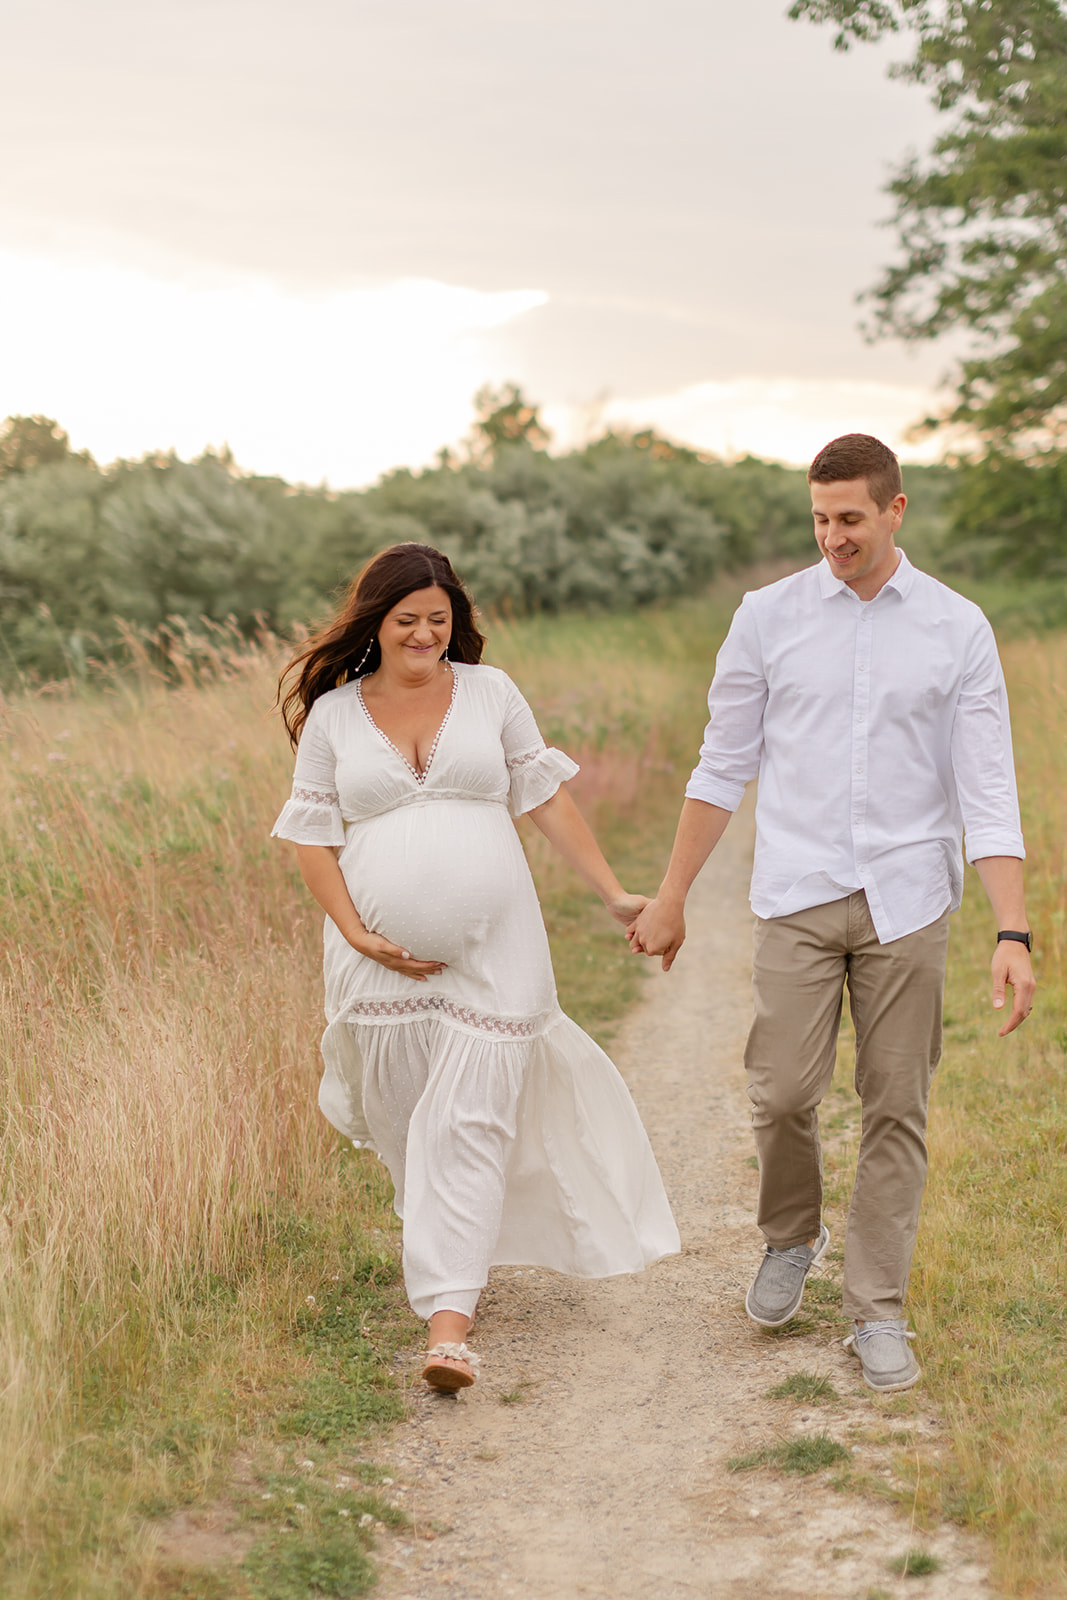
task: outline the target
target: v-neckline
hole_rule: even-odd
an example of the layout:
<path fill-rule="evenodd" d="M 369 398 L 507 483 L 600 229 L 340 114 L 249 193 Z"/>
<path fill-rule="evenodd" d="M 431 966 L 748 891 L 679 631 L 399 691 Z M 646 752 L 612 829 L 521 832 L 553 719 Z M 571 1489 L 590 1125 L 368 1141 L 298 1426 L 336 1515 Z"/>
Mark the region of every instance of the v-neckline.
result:
<path fill-rule="evenodd" d="M 423 771 L 419 772 L 377 723 L 366 705 L 362 688 L 362 678 L 356 680 L 356 693 L 361 707 L 370 725 L 383 741 L 398 757 L 419 786 L 424 786 L 432 765 L 439 743 L 454 707 L 459 680 L 452 663 L 449 664 L 452 680 L 452 687 L 450 701 L 432 742 Z"/>

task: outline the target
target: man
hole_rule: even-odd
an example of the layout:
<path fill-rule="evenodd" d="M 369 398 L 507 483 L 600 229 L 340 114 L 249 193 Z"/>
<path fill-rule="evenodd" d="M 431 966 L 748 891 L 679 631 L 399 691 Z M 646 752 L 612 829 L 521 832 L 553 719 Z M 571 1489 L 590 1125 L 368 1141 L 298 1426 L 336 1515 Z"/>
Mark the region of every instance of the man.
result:
<path fill-rule="evenodd" d="M 758 1219 L 767 1247 L 745 1302 L 749 1317 L 764 1327 L 779 1327 L 799 1310 L 807 1272 L 826 1252 L 817 1108 L 831 1081 L 845 983 L 856 1031 L 856 1084 L 863 1112 L 858 1166 L 846 1230 L 843 1299 L 865 1382 L 882 1393 L 909 1387 L 920 1379 L 903 1310 L 927 1161 L 925 1134 L 928 1092 L 941 1047 L 941 1010 L 949 918 L 962 893 L 961 833 L 991 903 L 998 931 L 992 963 L 994 1008 L 1003 1009 L 1008 986 L 1014 1001 L 1002 1037 L 1029 1015 L 1034 989 L 1022 877 L 1023 842 L 1019 824 L 1006 696 L 992 631 L 977 607 L 913 567 L 894 543 L 906 506 L 897 459 L 880 440 L 854 433 L 830 442 L 808 471 L 819 564 L 745 596 L 717 659 L 704 743 L 686 794 L 670 864 L 659 891 L 629 931 L 632 947 L 672 964 L 683 941 L 685 895 L 758 772 L 757 835 L 752 883 L 755 1017 L 744 1054 L 760 1170 Z"/>

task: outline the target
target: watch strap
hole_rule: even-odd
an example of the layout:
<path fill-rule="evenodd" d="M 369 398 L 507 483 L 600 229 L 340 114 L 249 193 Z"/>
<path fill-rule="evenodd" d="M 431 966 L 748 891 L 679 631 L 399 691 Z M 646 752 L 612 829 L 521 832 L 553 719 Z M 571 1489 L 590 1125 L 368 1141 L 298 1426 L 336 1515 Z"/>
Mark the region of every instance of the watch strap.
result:
<path fill-rule="evenodd" d="M 999 930 L 997 934 L 997 942 L 1006 941 L 1013 941 L 1025 944 L 1029 952 L 1033 950 L 1033 933 L 1029 931 L 1005 930 Z"/>

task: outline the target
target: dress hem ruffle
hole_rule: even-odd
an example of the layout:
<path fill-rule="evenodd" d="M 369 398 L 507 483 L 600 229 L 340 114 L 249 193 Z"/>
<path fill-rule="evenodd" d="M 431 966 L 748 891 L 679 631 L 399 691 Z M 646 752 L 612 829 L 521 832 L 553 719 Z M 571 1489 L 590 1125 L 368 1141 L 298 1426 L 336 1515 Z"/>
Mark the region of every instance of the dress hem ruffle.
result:
<path fill-rule="evenodd" d="M 623 1080 L 605 1053 L 558 1007 L 533 1037 L 503 1037 L 456 1023 L 442 1009 L 425 1007 L 421 1014 L 385 1025 L 397 1029 L 442 1029 L 466 1036 L 477 1055 L 468 1059 L 476 1074 L 478 1058 L 492 1074 L 516 1070 L 516 1052 L 524 1052 L 523 1087 L 517 1105 L 514 1142 L 507 1160 L 507 1183 L 499 1233 L 488 1255 L 488 1265 L 526 1265 L 591 1280 L 641 1270 L 681 1247 L 649 1142 Z M 364 1059 L 356 1031 L 368 1024 L 347 1008 L 323 1036 L 324 1072 L 318 1100 L 325 1117 L 359 1147 L 381 1152 L 363 1114 Z M 457 1286 L 447 1279 L 408 1286 L 418 1296 L 449 1291 Z M 396 1210 L 405 1215 L 404 1162 L 398 1150 Z M 462 1078 L 470 1068 L 461 1062 L 456 1069 Z M 418 1181 L 426 1179 L 420 1162 Z"/>

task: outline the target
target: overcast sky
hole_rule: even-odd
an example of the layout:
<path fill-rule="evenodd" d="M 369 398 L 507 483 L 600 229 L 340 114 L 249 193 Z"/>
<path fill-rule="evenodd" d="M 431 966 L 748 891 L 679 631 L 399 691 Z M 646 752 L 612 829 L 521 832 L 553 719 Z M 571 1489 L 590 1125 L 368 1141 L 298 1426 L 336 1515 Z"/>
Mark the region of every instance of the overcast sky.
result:
<path fill-rule="evenodd" d="M 832 51 L 830 31 L 786 20 L 787 0 L 537 0 L 302 0 L 0 0 L 0 288 L 7 308 L 0 335 L 0 413 L 46 411 L 102 459 L 173 445 L 186 454 L 228 440 L 243 465 L 306 480 L 356 485 L 394 464 L 420 464 L 467 429 L 474 388 L 513 377 L 542 405 L 563 442 L 606 421 L 651 424 L 704 447 L 805 460 L 833 433 L 860 426 L 899 442 L 903 427 L 927 407 L 946 352 L 863 342 L 854 298 L 894 252 L 883 186 L 893 163 L 928 145 L 935 123 L 922 91 L 885 78 L 894 50 Z"/>

